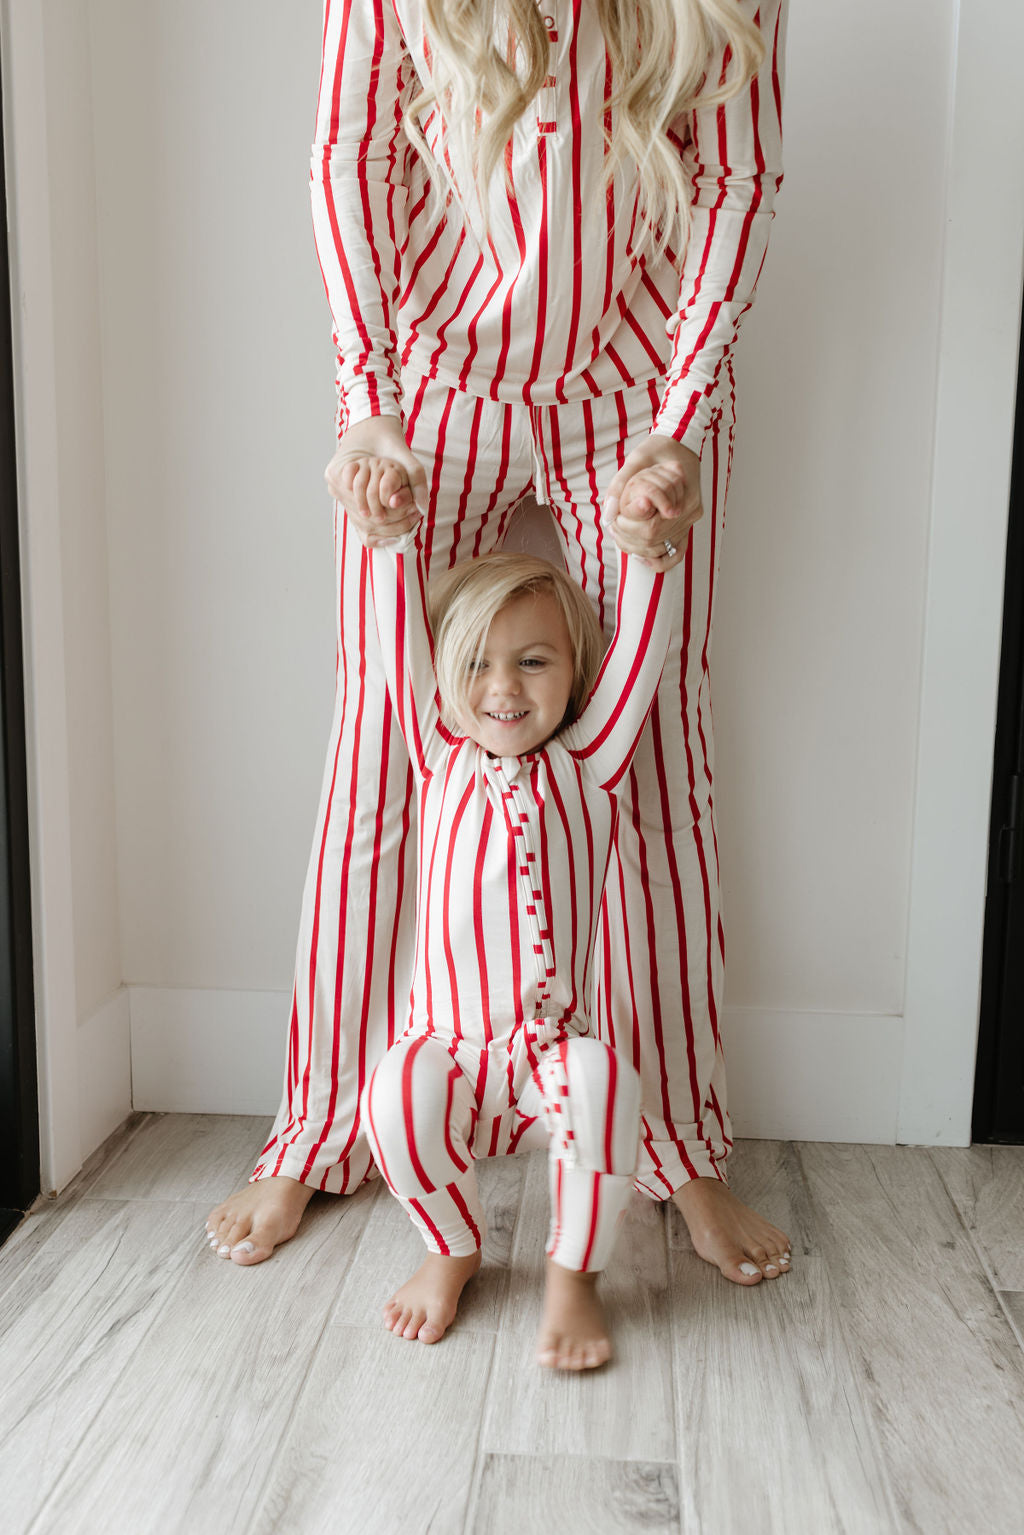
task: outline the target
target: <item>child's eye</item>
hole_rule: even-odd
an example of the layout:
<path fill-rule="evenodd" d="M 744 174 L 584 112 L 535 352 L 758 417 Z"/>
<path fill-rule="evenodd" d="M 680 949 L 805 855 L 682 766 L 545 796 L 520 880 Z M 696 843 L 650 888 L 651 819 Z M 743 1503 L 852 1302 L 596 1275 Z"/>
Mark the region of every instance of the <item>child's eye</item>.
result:
<path fill-rule="evenodd" d="M 470 675 L 478 675 L 486 670 L 487 664 L 485 660 L 481 659 L 469 662 L 468 670 Z"/>
<path fill-rule="evenodd" d="M 520 662 L 521 666 L 533 669 L 541 668 L 545 664 L 543 658 L 523 657 Z"/>

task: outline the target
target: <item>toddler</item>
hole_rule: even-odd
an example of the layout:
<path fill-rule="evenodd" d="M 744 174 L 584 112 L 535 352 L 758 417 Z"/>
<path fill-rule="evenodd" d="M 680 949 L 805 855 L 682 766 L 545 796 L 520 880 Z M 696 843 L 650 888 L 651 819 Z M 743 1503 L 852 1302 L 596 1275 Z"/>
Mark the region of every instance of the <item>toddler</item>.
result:
<path fill-rule="evenodd" d="M 428 1257 L 384 1307 L 385 1325 L 404 1338 L 436 1343 L 453 1320 L 464 1284 L 479 1269 L 484 1223 L 473 1170 L 473 1160 L 548 1145 L 551 1203 L 545 1302 L 537 1358 L 549 1368 L 590 1369 L 610 1358 L 610 1337 L 594 1281 L 607 1264 L 636 1170 L 640 1125 L 640 1080 L 632 1064 L 596 1035 L 588 1004 L 593 991 L 592 959 L 620 791 L 657 689 L 678 605 L 683 567 L 663 571 L 620 552 L 616 629 L 606 655 L 595 611 L 576 584 L 548 562 L 527 555 L 496 553 L 456 566 L 428 592 L 415 529 L 391 540 L 366 539 L 374 610 L 393 703 L 419 789 L 416 957 L 408 1027 L 372 1072 L 363 1093 L 364 1123 L 381 1173 L 425 1240 Z M 615 1019 L 602 1019 L 605 1037 L 614 1040 Z"/>

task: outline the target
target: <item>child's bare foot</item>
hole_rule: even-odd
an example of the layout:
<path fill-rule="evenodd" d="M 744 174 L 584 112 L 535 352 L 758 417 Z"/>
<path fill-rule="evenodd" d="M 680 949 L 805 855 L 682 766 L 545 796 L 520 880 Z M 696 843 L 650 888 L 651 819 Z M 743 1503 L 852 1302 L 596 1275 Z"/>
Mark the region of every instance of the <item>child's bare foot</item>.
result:
<path fill-rule="evenodd" d="M 206 1234 L 211 1247 L 217 1255 L 243 1265 L 257 1264 L 270 1257 L 275 1248 L 295 1235 L 306 1207 L 314 1189 L 290 1177 L 278 1176 L 263 1179 L 248 1185 L 213 1210 L 207 1219 Z"/>
<path fill-rule="evenodd" d="M 789 1237 L 743 1203 L 719 1179 L 702 1177 L 693 1180 L 675 1191 L 672 1198 L 686 1221 L 692 1243 L 698 1255 L 719 1268 L 726 1278 L 738 1284 L 747 1286 L 759 1283 L 762 1278 L 775 1279 L 790 1268 L 791 1256 Z"/>
<path fill-rule="evenodd" d="M 455 1318 L 460 1297 L 465 1284 L 480 1270 L 481 1258 L 479 1252 L 466 1257 L 452 1257 L 429 1253 L 418 1270 L 383 1307 L 384 1326 L 398 1336 L 430 1344 L 438 1342 Z"/>
<path fill-rule="evenodd" d="M 561 1267 L 549 1258 L 546 1265 L 546 1284 L 543 1315 L 537 1343 L 537 1359 L 545 1367 L 577 1371 L 601 1366 L 611 1357 L 611 1341 L 604 1310 L 596 1291 L 597 1274 L 578 1273 Z"/>

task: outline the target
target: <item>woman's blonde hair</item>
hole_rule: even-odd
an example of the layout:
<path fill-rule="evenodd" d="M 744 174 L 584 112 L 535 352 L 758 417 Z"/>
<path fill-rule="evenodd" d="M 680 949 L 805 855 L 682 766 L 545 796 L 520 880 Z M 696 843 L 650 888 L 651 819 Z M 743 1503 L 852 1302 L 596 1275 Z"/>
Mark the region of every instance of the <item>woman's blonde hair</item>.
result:
<path fill-rule="evenodd" d="M 765 46 L 758 28 L 743 13 L 737 0 L 593 0 L 612 70 L 606 178 L 610 182 L 620 167 L 634 163 L 638 173 L 638 244 L 682 246 L 689 231 L 689 193 L 677 144 L 668 135 L 677 118 L 696 107 L 712 107 L 740 91 L 761 65 Z M 467 200 L 473 196 L 486 225 L 488 201 L 486 191 L 501 163 L 514 126 L 537 94 L 549 72 L 550 42 L 539 0 L 423 0 L 432 82 L 411 101 L 405 120 L 409 137 L 469 214 Z M 428 150 L 420 125 L 434 108 L 440 111 L 440 134 L 433 157 Z M 720 78 L 707 78 L 708 64 L 717 53 L 726 59 Z M 458 186 L 454 166 L 465 179 L 468 167 L 469 185 Z"/>
<path fill-rule="evenodd" d="M 470 715 L 469 692 L 474 671 L 483 656 L 490 627 L 497 614 L 510 602 L 523 595 L 550 595 L 557 603 L 567 626 L 573 663 L 573 681 L 563 728 L 579 715 L 594 683 L 606 647 L 597 615 L 578 585 L 549 561 L 525 553 L 497 552 L 460 563 L 430 584 L 428 598 L 434 641 L 434 663 L 443 712 L 450 723 L 459 724 Z"/>

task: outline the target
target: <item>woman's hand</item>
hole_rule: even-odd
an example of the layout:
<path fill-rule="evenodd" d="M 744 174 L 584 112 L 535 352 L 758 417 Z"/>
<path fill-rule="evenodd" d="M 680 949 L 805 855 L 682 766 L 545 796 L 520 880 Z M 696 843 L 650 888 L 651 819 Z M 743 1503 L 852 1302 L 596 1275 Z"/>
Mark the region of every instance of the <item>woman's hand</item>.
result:
<path fill-rule="evenodd" d="M 428 492 L 425 471 L 406 444 L 400 420 L 392 416 L 378 416 L 357 423 L 345 432 L 324 474 L 331 494 L 342 506 L 364 544 L 371 545 L 400 536 L 416 527 L 427 507 Z"/>
<path fill-rule="evenodd" d="M 668 570 L 684 558 L 690 529 L 703 514 L 699 455 L 665 435 L 653 434 L 625 457 L 623 465 L 610 483 L 605 496 L 603 518 L 620 550 L 640 557 L 657 570 Z"/>

